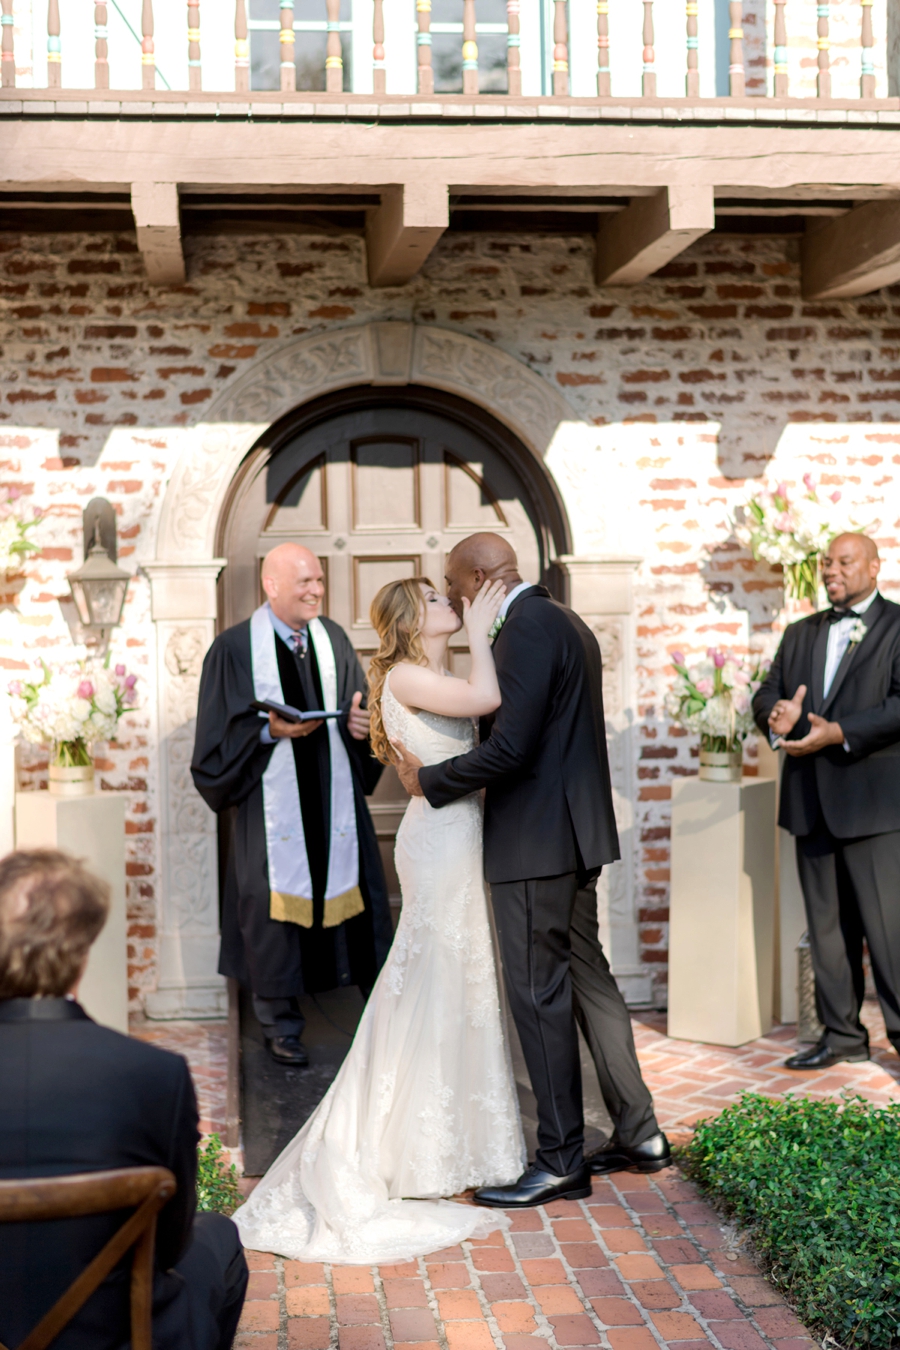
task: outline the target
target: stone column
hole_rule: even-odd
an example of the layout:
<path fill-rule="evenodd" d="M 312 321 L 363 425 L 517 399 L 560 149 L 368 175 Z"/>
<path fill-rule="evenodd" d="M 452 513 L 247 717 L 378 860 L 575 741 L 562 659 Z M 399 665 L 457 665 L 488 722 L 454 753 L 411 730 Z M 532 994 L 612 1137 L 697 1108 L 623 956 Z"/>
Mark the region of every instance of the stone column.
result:
<path fill-rule="evenodd" d="M 640 961 L 639 934 L 634 901 L 634 886 L 637 842 L 635 838 L 634 727 L 636 720 L 633 686 L 634 657 L 633 576 L 641 558 L 622 556 L 597 557 L 562 555 L 555 561 L 565 577 L 568 603 L 597 635 L 603 661 L 603 691 L 613 795 L 622 856 L 620 861 L 605 869 L 598 884 L 599 936 L 626 1002 L 633 1006 L 652 1002 L 652 972 Z"/>
<path fill-rule="evenodd" d="M 216 581 L 225 560 L 214 559 L 182 563 L 147 563 L 144 568 L 151 580 L 152 617 L 157 629 L 157 675 L 160 764 L 160 834 L 162 890 L 159 906 L 159 980 L 157 990 L 146 998 L 146 1015 L 158 1019 L 225 1017 L 227 1011 L 226 982 L 217 973 L 219 923 L 216 819 L 195 791 L 189 771 L 194 739 L 198 687 L 203 658 L 215 635 Z"/>

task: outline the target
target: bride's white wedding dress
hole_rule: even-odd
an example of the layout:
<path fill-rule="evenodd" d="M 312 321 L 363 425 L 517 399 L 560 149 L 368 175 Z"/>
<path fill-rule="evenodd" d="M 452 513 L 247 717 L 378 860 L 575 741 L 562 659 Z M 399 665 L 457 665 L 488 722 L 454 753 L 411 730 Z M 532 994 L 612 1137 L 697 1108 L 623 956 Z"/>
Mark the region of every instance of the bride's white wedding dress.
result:
<path fill-rule="evenodd" d="M 483 879 L 481 797 L 475 794 L 436 811 L 422 797 L 411 799 L 396 837 L 396 863 L 404 902 L 394 943 L 368 1001 L 346 1059 L 323 1101 L 234 1216 L 245 1246 L 303 1260 L 366 1264 L 398 1262 L 483 1235 L 506 1221 L 494 1211 L 439 1199 L 476 1185 L 513 1182 L 525 1165 L 525 1150 L 513 1075 L 504 1033 Z M 411 714 L 391 695 L 388 676 L 383 686 L 382 711 L 388 736 L 399 739 L 427 765 L 464 752 L 474 745 L 473 722 L 424 712 Z"/>

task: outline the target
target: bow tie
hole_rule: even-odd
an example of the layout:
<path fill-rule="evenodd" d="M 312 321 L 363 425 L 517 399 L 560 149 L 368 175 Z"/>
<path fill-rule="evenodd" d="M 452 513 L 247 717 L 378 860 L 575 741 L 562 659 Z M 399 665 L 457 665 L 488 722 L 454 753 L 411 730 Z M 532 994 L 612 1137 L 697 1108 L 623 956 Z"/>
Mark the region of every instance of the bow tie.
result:
<path fill-rule="evenodd" d="M 826 622 L 833 623 L 849 618 L 855 618 L 859 617 L 856 611 L 851 608 L 843 609 L 833 608 L 826 612 Z"/>

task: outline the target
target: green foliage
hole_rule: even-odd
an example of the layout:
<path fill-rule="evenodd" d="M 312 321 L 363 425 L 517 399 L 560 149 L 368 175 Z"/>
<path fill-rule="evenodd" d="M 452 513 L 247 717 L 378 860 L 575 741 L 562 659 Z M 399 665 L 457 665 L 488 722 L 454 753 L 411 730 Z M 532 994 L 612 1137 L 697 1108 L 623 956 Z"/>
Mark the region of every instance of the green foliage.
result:
<path fill-rule="evenodd" d="M 197 1200 L 197 1210 L 221 1212 L 229 1216 L 242 1202 L 243 1198 L 238 1186 L 235 1164 L 226 1165 L 223 1149 L 219 1135 L 214 1133 L 209 1136 L 205 1146 L 198 1145 Z"/>
<path fill-rule="evenodd" d="M 811 1331 L 832 1336 L 841 1346 L 868 1346 L 878 1350 L 900 1345 L 900 1102 L 881 1109 L 856 1096 L 835 1101 L 776 1099 L 747 1094 L 716 1118 L 700 1123 L 682 1158 L 686 1171 L 719 1207 L 748 1231 L 771 1276 Z"/>

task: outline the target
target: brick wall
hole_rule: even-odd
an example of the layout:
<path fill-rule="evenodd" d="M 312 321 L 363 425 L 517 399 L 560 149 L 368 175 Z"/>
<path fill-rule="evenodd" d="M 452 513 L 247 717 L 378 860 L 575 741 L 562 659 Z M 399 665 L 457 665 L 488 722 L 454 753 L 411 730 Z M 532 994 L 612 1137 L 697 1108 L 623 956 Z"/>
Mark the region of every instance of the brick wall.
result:
<path fill-rule="evenodd" d="M 598 292 L 592 283 L 590 239 L 448 235 L 418 278 L 403 290 L 369 291 L 360 238 L 306 235 L 187 240 L 189 284 L 175 292 L 148 289 L 132 236 L 71 235 L 22 238 L 0 234 L 0 483 L 16 486 L 46 512 L 37 537 L 44 548 L 24 583 L 9 583 L 0 624 L 0 666 L 12 672 L 39 654 L 62 650 L 69 639 L 55 599 L 66 591 L 64 573 L 81 560 L 80 511 L 91 495 L 107 495 L 118 512 L 122 559 L 129 568 L 151 557 L 163 485 L 187 432 L 217 392 L 290 336 L 385 317 L 458 328 L 506 349 L 559 388 L 585 422 L 562 427 L 547 458 L 569 508 L 577 552 L 638 554 L 636 655 L 638 887 L 644 957 L 664 979 L 668 883 L 668 803 L 672 778 L 695 771 L 691 740 L 669 725 L 662 711 L 670 649 L 702 650 L 712 642 L 771 649 L 782 621 L 780 577 L 752 560 L 735 542 L 728 517 L 748 491 L 746 480 L 767 473 L 796 482 L 808 469 L 842 491 L 860 524 L 877 520 L 887 594 L 900 590 L 894 467 L 900 460 L 900 288 L 851 302 L 804 303 L 799 296 L 796 240 L 715 235 L 703 240 L 651 281 L 631 290 Z M 132 993 L 135 1004 L 155 980 L 156 792 L 152 627 L 146 581 L 136 577 L 117 645 L 142 678 L 144 700 L 100 762 L 103 786 L 129 794 L 128 855 Z M 41 775 L 33 754 L 21 769 L 32 783 Z"/>

